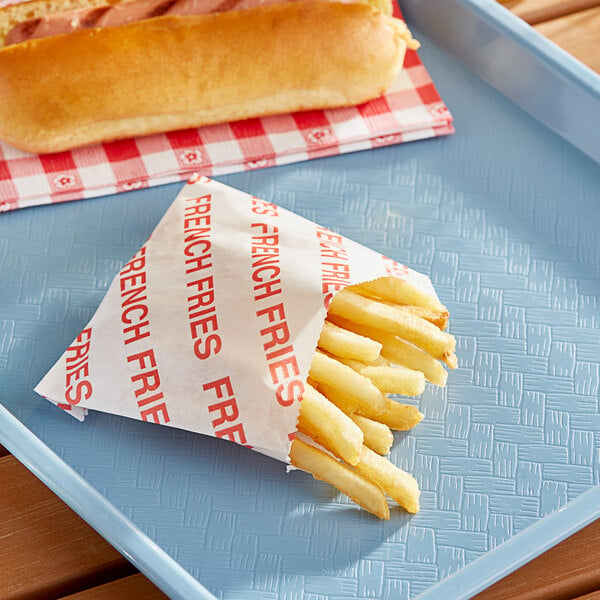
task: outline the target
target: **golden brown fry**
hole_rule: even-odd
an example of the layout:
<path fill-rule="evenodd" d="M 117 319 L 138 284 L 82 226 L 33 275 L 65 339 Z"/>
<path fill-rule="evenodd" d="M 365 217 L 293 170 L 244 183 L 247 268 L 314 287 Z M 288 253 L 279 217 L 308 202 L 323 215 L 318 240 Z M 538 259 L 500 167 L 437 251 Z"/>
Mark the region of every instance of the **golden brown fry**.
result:
<path fill-rule="evenodd" d="M 310 473 L 317 479 L 327 482 L 341 491 L 366 510 L 385 520 L 389 519 L 389 508 L 384 494 L 379 486 L 368 479 L 362 476 L 324 452 L 298 439 L 294 439 L 291 445 L 290 460 L 292 465 Z"/>
<path fill-rule="evenodd" d="M 414 315 L 424 319 L 435 325 L 438 329 L 443 330 L 448 326 L 449 314 L 447 311 L 443 312 L 437 312 L 427 308 L 414 306 L 406 306 Z"/>
<path fill-rule="evenodd" d="M 349 287 L 348 289 L 364 296 L 392 305 L 401 305 L 417 316 L 432 323 L 441 330 L 447 329 L 449 317 L 449 312 L 434 296 L 428 296 L 408 283 L 393 279 L 389 281 L 382 279 L 367 283 Z M 405 289 L 392 289 L 399 285 Z"/>
<path fill-rule="evenodd" d="M 383 393 L 399 394 L 409 396 L 417 396 L 424 392 L 425 386 L 425 379 L 422 372 L 409 369 L 401 366 L 376 365 L 371 365 L 358 361 L 339 358 L 340 361 L 349 366 L 362 375 L 370 379 L 378 388 Z"/>
<path fill-rule="evenodd" d="M 382 343 L 381 356 L 392 363 L 412 369 L 423 373 L 427 381 L 440 386 L 445 386 L 447 379 L 447 373 L 442 364 L 421 349 L 398 337 L 375 329 L 353 323 L 345 319 L 334 317 L 335 323 L 342 327 L 350 329 L 362 335 L 371 337 Z"/>
<path fill-rule="evenodd" d="M 456 339 L 450 334 L 440 331 L 436 326 L 422 318 L 416 316 L 406 307 L 397 305 L 393 306 L 357 294 L 347 289 L 342 289 L 332 299 L 329 310 L 329 314 L 351 320 L 359 324 L 381 330 L 387 333 L 399 336 L 427 352 L 435 358 L 441 359 L 455 351 Z"/>
<path fill-rule="evenodd" d="M 378 455 L 364 445 L 360 459 L 355 468 L 357 472 L 377 484 L 404 509 L 411 513 L 417 513 L 419 509 L 419 498 L 420 494 L 417 482 L 414 477 L 397 467 L 386 458 Z"/>
<path fill-rule="evenodd" d="M 320 385 L 336 386 L 361 406 L 365 404 L 371 406 L 375 414 L 383 411 L 385 404 L 385 399 L 377 387 L 367 378 L 359 374 L 349 367 L 317 350 L 314 356 L 309 372 L 309 377 Z"/>
<path fill-rule="evenodd" d="M 374 420 L 380 420 L 380 416 L 384 413 L 388 398 L 378 390 L 380 408 L 376 411 L 370 403 L 351 395 L 346 391 L 339 388 L 334 385 L 320 382 L 314 382 L 318 391 L 326 397 L 345 413 L 349 415 L 357 412 Z"/>
<path fill-rule="evenodd" d="M 383 299 L 394 303 L 426 308 L 438 313 L 448 313 L 446 308 L 434 295 L 426 293 L 412 284 L 404 280 L 397 277 L 384 277 L 350 287 L 361 294 Z"/>
<path fill-rule="evenodd" d="M 423 373 L 427 381 L 441 387 L 446 385 L 448 374 L 441 363 L 420 349 L 406 341 L 394 336 L 385 336 L 386 340 L 382 351 L 385 358 L 395 363 Z"/>
<path fill-rule="evenodd" d="M 297 428 L 312 439 L 336 456 L 353 466 L 358 461 L 363 443 L 363 431 L 352 419 L 326 398 L 309 385 L 306 385 L 303 397 L 300 406 L 300 411 Z"/>
<path fill-rule="evenodd" d="M 364 445 L 381 455 L 385 455 L 389 453 L 394 440 L 392 432 L 388 426 L 384 424 L 358 414 L 350 414 L 349 416 L 362 430 L 364 438 Z"/>
<path fill-rule="evenodd" d="M 423 418 L 423 414 L 419 411 L 417 407 L 397 402 L 389 398 L 382 394 L 383 408 L 380 412 L 376 412 L 369 403 L 358 403 L 355 398 L 349 395 L 344 391 L 333 385 L 318 383 L 318 390 L 326 397 L 345 413 L 349 415 L 356 413 L 384 424 L 390 428 L 396 430 L 405 431 L 411 429 L 419 423 Z"/>
<path fill-rule="evenodd" d="M 367 377 L 384 393 L 399 394 L 409 396 L 417 396 L 423 393 L 425 386 L 425 380 L 424 376 L 421 372 L 411 370 L 401 366 L 392 367 L 390 366 L 367 366 L 359 372 Z"/>
<path fill-rule="evenodd" d="M 359 360 L 367 362 L 375 360 L 379 355 L 381 348 L 381 344 L 373 340 L 337 326 L 325 320 L 318 343 L 318 346 L 329 353 L 340 357 Z"/>
<path fill-rule="evenodd" d="M 443 362 L 451 369 L 456 369 L 458 366 L 458 359 L 455 353 L 452 353 L 443 359 Z"/>
<path fill-rule="evenodd" d="M 411 429 L 421 422 L 424 416 L 417 407 L 395 401 L 386 397 L 386 405 L 383 413 L 377 416 L 377 420 L 382 423 L 395 430 L 402 431 L 406 431 Z"/>

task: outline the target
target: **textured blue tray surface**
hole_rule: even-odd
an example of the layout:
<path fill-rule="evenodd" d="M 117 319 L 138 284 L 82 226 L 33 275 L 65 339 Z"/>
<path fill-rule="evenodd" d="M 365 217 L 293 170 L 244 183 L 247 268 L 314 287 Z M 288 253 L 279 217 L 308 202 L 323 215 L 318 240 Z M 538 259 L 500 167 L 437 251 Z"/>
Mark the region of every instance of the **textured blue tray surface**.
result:
<path fill-rule="evenodd" d="M 389 522 L 379 522 L 304 473 L 286 474 L 283 465 L 227 442 L 103 414 L 90 414 L 82 425 L 30 391 L 92 315 L 115 273 L 146 239 L 180 188 L 174 185 L 105 198 L 24 210 L 0 216 L 0 402 L 163 550 L 219 598 L 306 600 L 364 598 L 409 598 L 436 590 L 437 597 L 457 597 L 474 591 L 533 554 L 544 545 L 544 517 L 551 515 L 554 540 L 599 515 L 600 449 L 599 371 L 600 319 L 600 174 L 598 166 L 425 41 L 421 54 L 456 121 L 455 136 L 224 177 L 218 179 L 283 206 L 429 274 L 451 312 L 450 330 L 457 338 L 460 365 L 444 390 L 429 387 L 418 403 L 426 418 L 410 434 L 398 435 L 392 459 L 417 477 L 422 489 L 422 511 L 412 518 L 395 509 Z M 118 546 L 124 545 L 124 528 L 106 523 L 103 533 Z M 466 565 L 470 566 L 447 580 L 449 592 L 433 586 Z M 58 469 L 44 474 L 51 480 L 71 477 Z M 31 452 L 43 472 L 43 449 Z"/>

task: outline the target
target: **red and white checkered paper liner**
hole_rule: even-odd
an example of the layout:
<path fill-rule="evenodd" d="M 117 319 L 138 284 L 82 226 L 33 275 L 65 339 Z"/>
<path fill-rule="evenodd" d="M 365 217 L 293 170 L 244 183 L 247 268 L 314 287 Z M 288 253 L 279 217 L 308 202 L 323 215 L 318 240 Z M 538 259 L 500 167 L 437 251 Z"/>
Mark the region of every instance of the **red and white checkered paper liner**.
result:
<path fill-rule="evenodd" d="M 100 196 L 184 180 L 192 171 L 210 176 L 250 170 L 444 135 L 453 132 L 452 116 L 440 97 L 416 51 L 408 50 L 405 64 L 389 91 L 382 97 L 355 107 L 311 111 L 267 117 L 99 144 L 64 152 L 42 155 L 32 155 L 0 142 L 0 211 Z M 15 2 L 11 0 L 0 1 L 0 6 Z"/>

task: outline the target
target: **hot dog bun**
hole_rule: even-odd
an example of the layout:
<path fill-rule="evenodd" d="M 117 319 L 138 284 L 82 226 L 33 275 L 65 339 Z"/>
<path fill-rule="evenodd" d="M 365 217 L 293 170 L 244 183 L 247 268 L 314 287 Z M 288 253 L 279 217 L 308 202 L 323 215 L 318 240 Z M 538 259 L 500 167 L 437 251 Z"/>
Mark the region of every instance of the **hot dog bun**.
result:
<path fill-rule="evenodd" d="M 54 152 L 96 142 L 306 109 L 354 105 L 383 94 L 401 67 L 410 36 L 403 23 L 365 5 L 302 0 L 295 2 L 194 17 L 165 16 L 109 28 L 77 31 L 69 34 L 27 41 L 0 49 L 0 138 L 26 151 L 41 153 Z"/>

